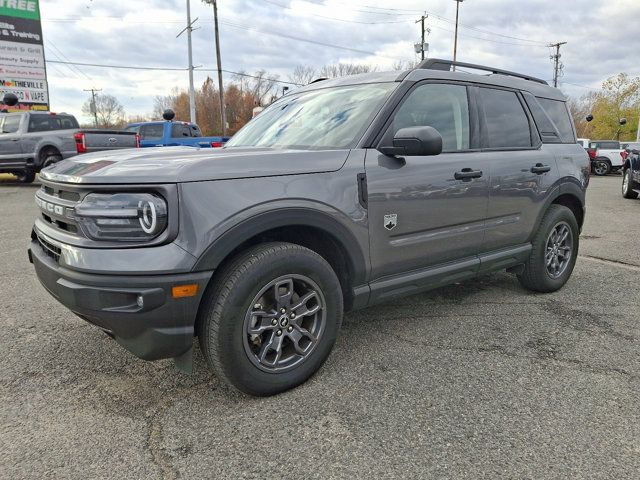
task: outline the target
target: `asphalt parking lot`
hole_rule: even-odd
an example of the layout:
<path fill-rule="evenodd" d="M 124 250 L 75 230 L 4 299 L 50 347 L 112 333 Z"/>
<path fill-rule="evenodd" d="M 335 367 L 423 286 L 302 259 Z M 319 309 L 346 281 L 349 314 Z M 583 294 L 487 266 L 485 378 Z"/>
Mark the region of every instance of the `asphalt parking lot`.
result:
<path fill-rule="evenodd" d="M 570 282 L 559 292 L 546 295 L 528 293 L 507 273 L 496 274 L 348 315 L 341 335 L 328 362 L 314 378 L 297 389 L 275 397 L 260 399 L 243 396 L 225 388 L 207 369 L 198 350 L 194 375 L 180 374 L 169 360 L 150 363 L 134 358 L 98 330 L 68 312 L 43 290 L 27 260 L 26 249 L 36 208 L 32 198 L 38 185 L 23 186 L 0 179 L 0 406 L 0 478 L 132 478 L 474 478 L 639 478 L 640 456 L 640 200 L 624 200 L 620 194 L 620 175 L 592 179 L 588 197 L 587 221 L 581 239 L 581 254 Z"/>

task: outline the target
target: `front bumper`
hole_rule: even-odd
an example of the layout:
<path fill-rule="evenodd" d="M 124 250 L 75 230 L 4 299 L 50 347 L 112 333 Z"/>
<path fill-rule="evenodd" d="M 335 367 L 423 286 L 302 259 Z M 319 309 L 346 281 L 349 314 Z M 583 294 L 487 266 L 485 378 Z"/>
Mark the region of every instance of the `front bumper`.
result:
<path fill-rule="evenodd" d="M 34 238 L 29 249 L 29 257 L 43 286 L 61 303 L 85 320 L 103 329 L 120 344 L 135 355 L 146 360 L 177 357 L 189 351 L 193 341 L 195 321 L 200 301 L 213 272 L 195 272 L 183 274 L 170 274 L 137 276 L 133 275 L 109 275 L 78 272 L 59 265 L 55 258 Z M 173 298 L 172 287 L 187 284 L 198 284 L 197 294 L 191 297 Z"/>

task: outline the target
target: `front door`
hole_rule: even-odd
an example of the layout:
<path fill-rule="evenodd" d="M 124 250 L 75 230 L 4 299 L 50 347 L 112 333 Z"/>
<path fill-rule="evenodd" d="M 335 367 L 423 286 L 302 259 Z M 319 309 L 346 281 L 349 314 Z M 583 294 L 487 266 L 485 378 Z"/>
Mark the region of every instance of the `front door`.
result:
<path fill-rule="evenodd" d="M 0 132 L 0 166 L 7 168 L 14 166 L 22 166 L 24 163 L 24 156 L 22 153 L 22 149 L 20 140 L 20 136 L 17 132 L 23 115 L 8 115 L 0 120 L 0 125 L 2 128 L 2 132 Z"/>
<path fill-rule="evenodd" d="M 475 110 L 469 106 L 468 88 L 461 84 L 422 83 L 416 86 L 407 94 L 386 127 L 381 143 L 391 145 L 394 133 L 401 128 L 416 126 L 433 126 L 443 136 L 443 153 L 436 156 L 418 156 L 390 157 L 373 149 L 366 151 L 366 168 L 372 272 L 371 280 L 464 260 L 475 261 L 483 240 L 484 221 L 487 213 L 489 178 L 488 159 L 475 149 L 477 125 Z"/>

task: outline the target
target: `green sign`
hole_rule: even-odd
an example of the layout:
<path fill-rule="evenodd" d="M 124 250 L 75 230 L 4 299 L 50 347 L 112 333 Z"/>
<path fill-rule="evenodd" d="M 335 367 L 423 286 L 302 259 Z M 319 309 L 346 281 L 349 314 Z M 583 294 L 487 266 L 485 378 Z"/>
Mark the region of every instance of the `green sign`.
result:
<path fill-rule="evenodd" d="M 20 18 L 36 20 L 40 20 L 39 4 L 39 0 L 0 0 L 0 16 L 16 17 Z"/>

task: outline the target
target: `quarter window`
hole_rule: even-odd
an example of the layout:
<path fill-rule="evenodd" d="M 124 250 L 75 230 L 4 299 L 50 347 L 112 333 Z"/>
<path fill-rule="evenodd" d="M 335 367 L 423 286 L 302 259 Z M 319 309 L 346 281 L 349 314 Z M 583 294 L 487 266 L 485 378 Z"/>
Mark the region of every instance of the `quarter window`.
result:
<path fill-rule="evenodd" d="M 516 94 L 510 91 L 485 88 L 480 88 L 480 96 L 484 109 L 486 124 L 488 148 L 518 148 L 531 147 L 532 143 L 529 120 Z"/>
<path fill-rule="evenodd" d="M 557 128 L 563 143 L 574 143 L 575 140 L 574 133 L 571 121 L 565 102 L 562 101 L 543 98 L 538 97 L 537 99 Z"/>
<path fill-rule="evenodd" d="M 469 149 L 469 113 L 467 91 L 466 87 L 461 85 L 439 84 L 424 84 L 412 91 L 395 115 L 392 127 L 393 134 L 403 128 L 418 126 L 431 126 L 439 132 L 443 139 L 443 151 L 452 151 Z"/>

